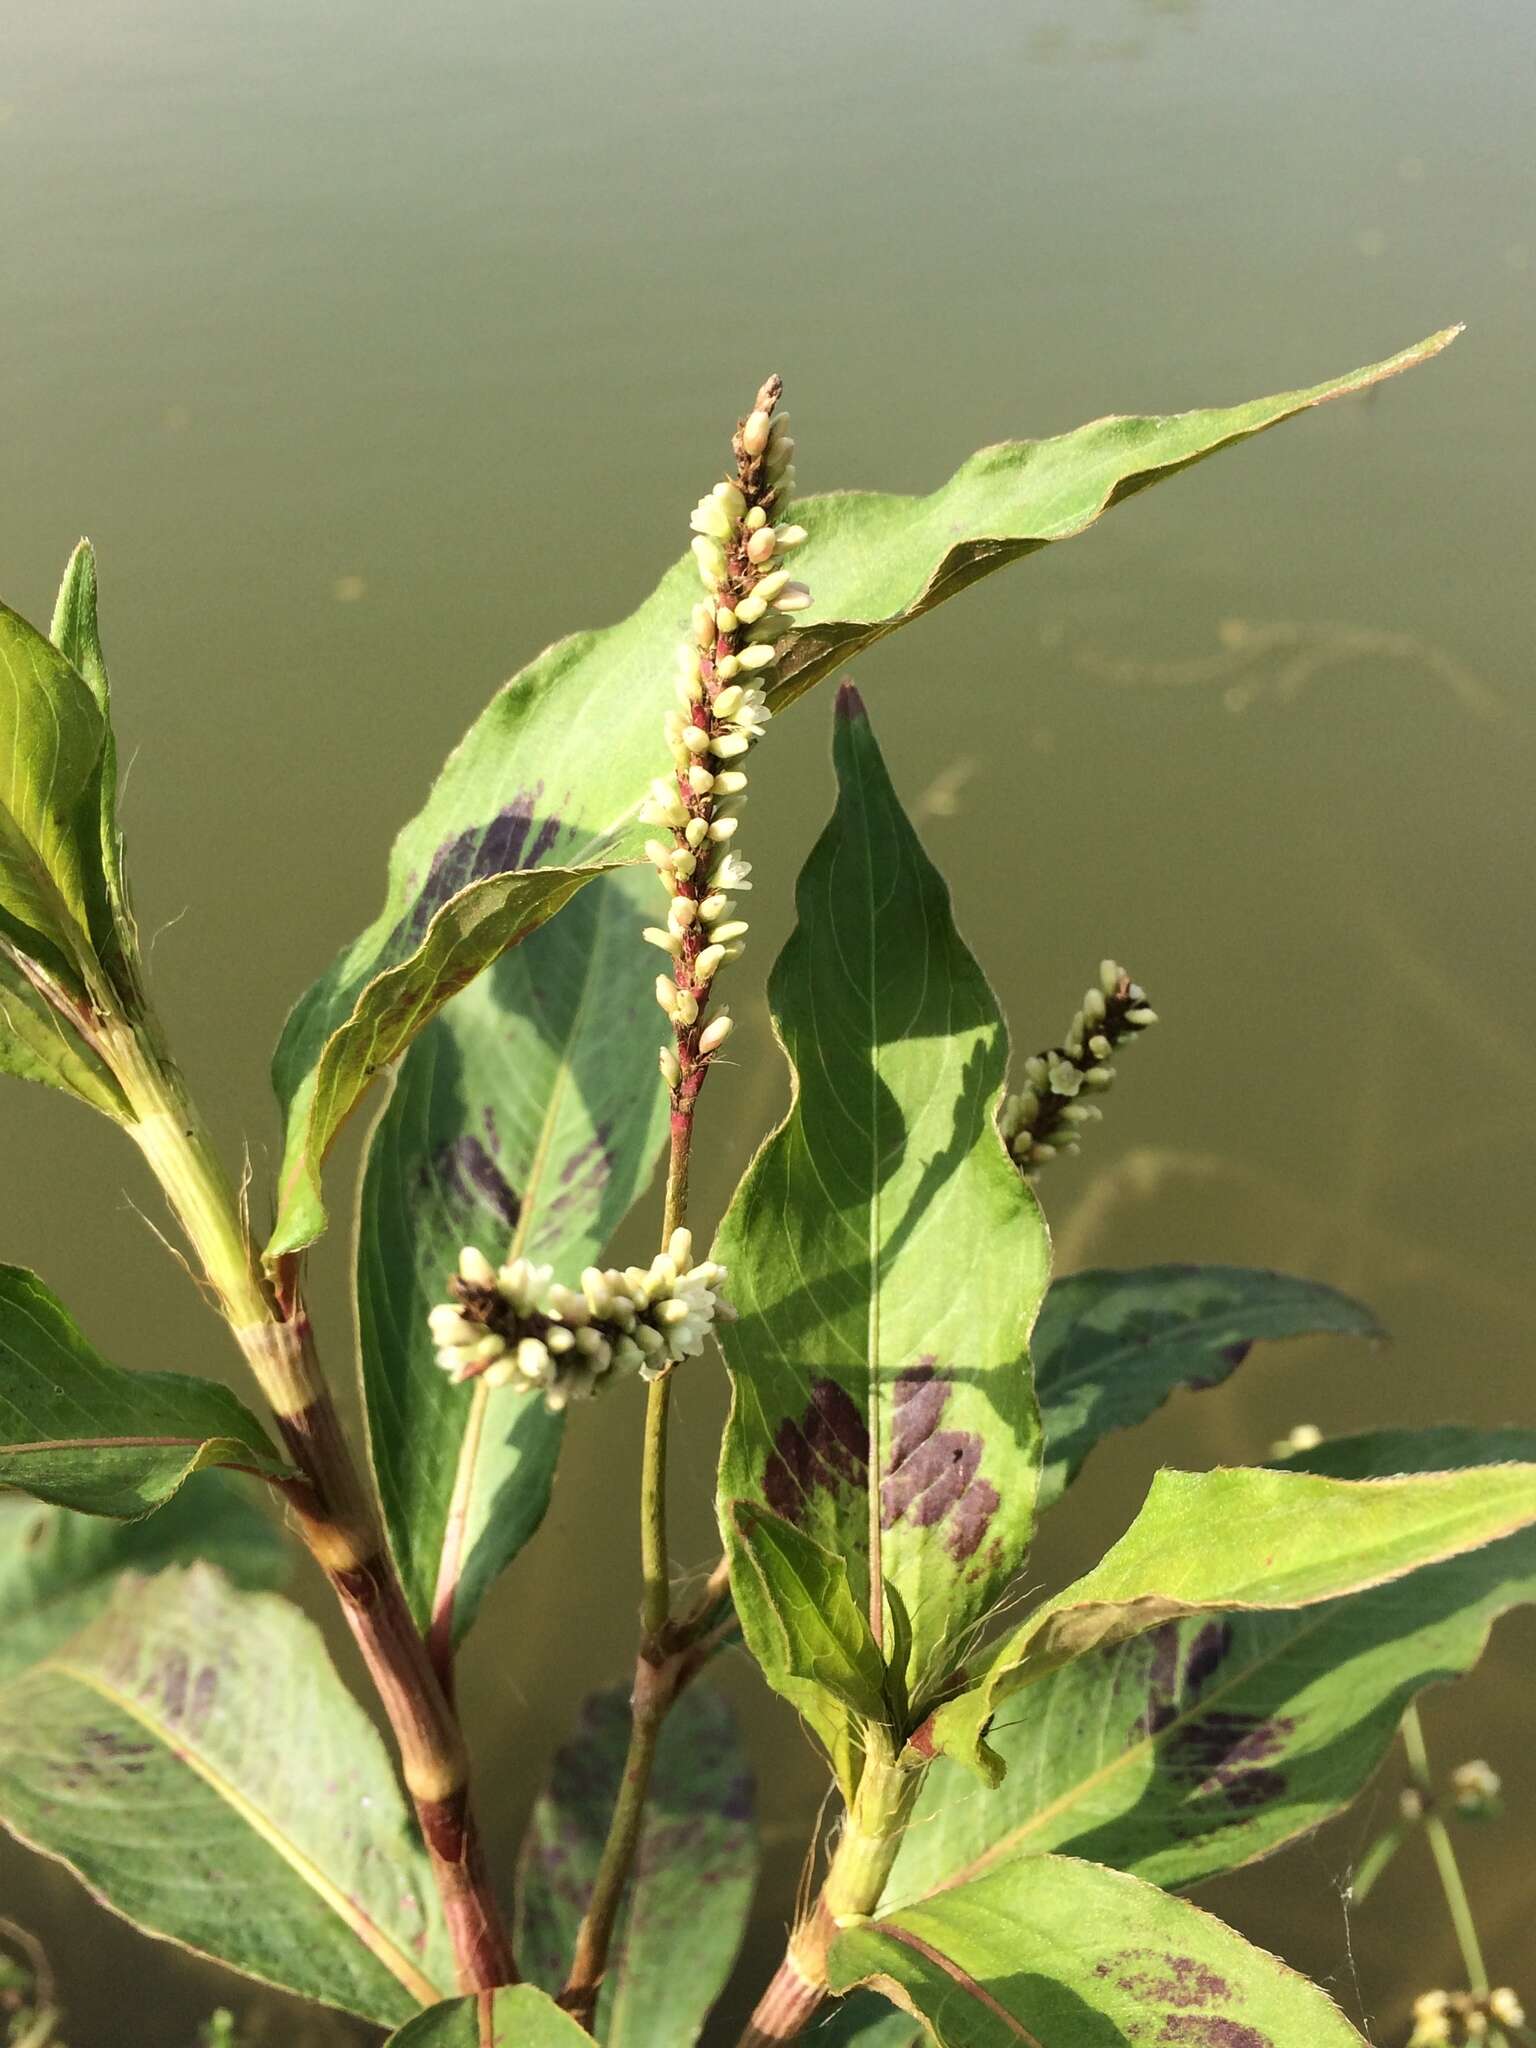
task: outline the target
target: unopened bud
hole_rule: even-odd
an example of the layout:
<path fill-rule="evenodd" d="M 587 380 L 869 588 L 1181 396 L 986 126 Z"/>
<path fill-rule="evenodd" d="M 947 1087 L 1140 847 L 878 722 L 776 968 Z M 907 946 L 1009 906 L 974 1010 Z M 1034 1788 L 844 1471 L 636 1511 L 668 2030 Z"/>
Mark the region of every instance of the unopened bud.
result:
<path fill-rule="evenodd" d="M 669 1090 L 675 1090 L 680 1082 L 680 1068 L 675 1051 L 671 1047 L 663 1046 L 659 1050 L 659 1068 L 665 1084 Z"/>
<path fill-rule="evenodd" d="M 699 1047 L 701 1053 L 708 1054 L 716 1050 L 726 1040 L 733 1028 L 733 1019 L 728 1015 L 721 1015 L 712 1020 L 704 1029 L 700 1036 Z"/>
<path fill-rule="evenodd" d="M 751 672 L 759 671 L 771 665 L 776 658 L 774 647 L 768 643 L 756 643 L 742 649 L 739 658 L 742 669 Z"/>
<path fill-rule="evenodd" d="M 741 432 L 742 446 L 749 457 L 759 458 L 767 447 L 772 423 L 771 416 L 766 410 L 754 410 L 744 422 Z"/>

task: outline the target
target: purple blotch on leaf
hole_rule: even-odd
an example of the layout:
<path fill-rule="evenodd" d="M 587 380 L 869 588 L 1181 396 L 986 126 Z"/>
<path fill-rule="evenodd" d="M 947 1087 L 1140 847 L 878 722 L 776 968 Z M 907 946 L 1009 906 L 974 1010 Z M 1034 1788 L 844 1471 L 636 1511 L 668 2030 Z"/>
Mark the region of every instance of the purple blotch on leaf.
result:
<path fill-rule="evenodd" d="M 1158 1767 L 1188 1801 L 1217 1801 L 1233 1814 L 1251 1811 L 1279 1799 L 1287 1789 L 1285 1774 L 1268 1766 L 1296 1731 L 1296 1720 L 1283 1716 L 1266 1716 L 1235 1708 L 1199 1708 L 1200 1698 L 1229 1656 L 1234 1639 L 1231 1622 L 1217 1620 L 1203 1625 L 1185 1645 L 1181 1626 L 1174 1622 L 1150 1634 L 1151 1658 L 1146 1677 L 1146 1703 L 1132 1732 L 1132 1740 L 1164 1737 Z M 1209 1813 L 1182 1806 L 1172 1823 L 1181 1833 L 1201 1833 L 1210 1823 Z"/>
<path fill-rule="evenodd" d="M 422 1166 L 417 1181 L 423 1197 L 432 1198 L 443 1192 L 455 1207 L 489 1207 L 509 1232 L 517 1227 L 521 1206 L 519 1197 L 482 1141 L 470 1132 L 436 1149 L 429 1164 Z"/>
<path fill-rule="evenodd" d="M 521 791 L 487 823 L 464 828 L 436 849 L 417 897 L 386 945 L 386 957 L 402 958 L 418 949 L 434 916 L 451 899 L 473 883 L 502 873 L 539 866 L 553 849 L 562 828 L 560 819 L 546 816 L 535 833 L 532 827 L 544 784 Z"/>
<path fill-rule="evenodd" d="M 763 1495 L 775 1515 L 801 1526 L 811 1494 L 868 1485 L 869 1438 L 866 1423 L 848 1393 L 834 1380 L 824 1379 L 814 1383 L 809 1404 L 799 1419 L 784 1418 L 775 1435 L 775 1448 L 764 1465 Z"/>
<path fill-rule="evenodd" d="M 978 1431 L 942 1430 L 938 1425 L 953 1390 L 930 1357 L 901 1373 L 896 1382 L 890 1451 L 881 1485 L 881 1526 L 887 1530 L 903 1519 L 922 1528 L 950 1519 L 946 1545 L 957 1562 L 965 1562 L 978 1547 L 1000 1502 L 996 1490 L 978 1474 L 984 1445 Z"/>

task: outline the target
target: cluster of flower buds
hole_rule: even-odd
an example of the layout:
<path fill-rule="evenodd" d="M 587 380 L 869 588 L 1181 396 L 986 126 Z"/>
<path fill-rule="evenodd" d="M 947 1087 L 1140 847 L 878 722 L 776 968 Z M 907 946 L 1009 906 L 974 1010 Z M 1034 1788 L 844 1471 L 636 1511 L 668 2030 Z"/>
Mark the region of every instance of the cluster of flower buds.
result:
<path fill-rule="evenodd" d="M 1497 1819 L 1503 1810 L 1501 1777 L 1484 1759 L 1474 1759 L 1460 1765 L 1453 1771 L 1451 1781 L 1456 1812 L 1462 1817 L 1475 1820 Z"/>
<path fill-rule="evenodd" d="M 1413 2004 L 1414 2030 L 1408 2048 L 1443 2048 L 1443 2044 L 1469 2044 L 1487 2041 L 1491 2027 L 1524 2028 L 1525 2014 L 1517 1994 L 1507 1986 L 1480 1993 L 1453 1993 L 1438 1989 L 1421 1994 Z"/>
<path fill-rule="evenodd" d="M 726 1269 L 711 1261 L 693 1262 L 691 1232 L 679 1228 L 648 1268 L 584 1269 L 579 1292 L 553 1281 L 553 1269 L 518 1257 L 497 1270 L 477 1248 L 465 1247 L 448 1288 L 452 1299 L 433 1308 L 428 1316 L 439 1364 L 455 1383 L 483 1376 L 490 1386 L 512 1385 L 520 1392 L 542 1389 L 547 1406 L 558 1411 L 572 1400 L 590 1398 L 611 1375 L 632 1372 L 651 1380 L 682 1358 L 699 1355 L 712 1321 L 730 1314 L 720 1292 Z"/>
<path fill-rule="evenodd" d="M 1058 1154 L 1078 1152 L 1082 1126 L 1102 1118 L 1101 1108 L 1088 1097 L 1109 1087 L 1116 1076 L 1110 1061 L 1117 1049 L 1158 1020 L 1143 991 L 1113 959 L 1101 963 L 1099 985 L 1088 991 L 1062 1045 L 1030 1057 L 1025 1063 L 1025 1085 L 1021 1093 L 1008 1095 L 999 1114 L 999 1128 L 1008 1149 L 1029 1179 Z"/>
<path fill-rule="evenodd" d="M 656 985 L 657 1000 L 673 1027 L 673 1043 L 662 1047 L 659 1064 L 676 1112 L 690 1115 L 706 1068 L 733 1028 L 729 1014 L 708 1015 L 716 973 L 739 956 L 748 925 L 735 915 L 734 895 L 750 889 L 751 866 L 733 846 L 748 781 L 741 760 L 769 722 L 767 691 L 778 638 L 810 600 L 810 592 L 783 567 L 783 557 L 805 541 L 805 530 L 784 520 L 794 476 L 787 416 L 777 410 L 783 385 L 772 376 L 733 438 L 734 471 L 701 500 L 691 517 L 692 548 L 706 594 L 694 608 L 690 635 L 678 650 L 677 702 L 665 725 L 673 768 L 653 782 L 640 817 L 669 836 L 650 839 L 645 848 L 670 899 L 666 925 L 647 927 L 644 936 L 670 958 Z"/>

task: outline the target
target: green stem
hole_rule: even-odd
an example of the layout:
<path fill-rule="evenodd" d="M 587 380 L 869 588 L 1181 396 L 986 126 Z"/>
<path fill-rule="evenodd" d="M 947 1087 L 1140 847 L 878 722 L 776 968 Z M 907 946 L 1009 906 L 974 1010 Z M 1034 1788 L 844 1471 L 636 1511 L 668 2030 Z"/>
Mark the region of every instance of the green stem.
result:
<path fill-rule="evenodd" d="M 1468 1989 L 1475 1997 L 1487 1996 L 1489 1980 L 1467 1893 L 1448 1829 L 1434 1806 L 1434 1788 L 1424 1734 L 1416 1706 L 1410 1705 L 1403 1717 L 1401 1731 L 1411 1775 L 1425 1803 L 1423 1823 L 1439 1875 L 1467 1975 Z"/>
<path fill-rule="evenodd" d="M 737 2048 L 766 2048 L 798 2038 L 828 1997 L 827 1955 L 840 1927 L 873 1914 L 883 1894 L 927 1767 L 903 1765 L 893 1756 L 883 1731 L 870 1729 L 870 1746 L 853 1800 L 818 1899 L 810 1913 L 793 1931 L 784 1957 L 757 2006 Z"/>
<path fill-rule="evenodd" d="M 648 1388 L 641 1473 L 640 1538 L 642 1576 L 641 1637 L 631 1697 L 631 1724 L 620 1787 L 561 2002 L 590 2032 L 622 1897 L 638 1850 L 648 1790 L 666 1714 L 695 1666 L 689 1654 L 710 1625 L 709 1597 L 687 1622 L 674 1626 L 667 1538 L 666 1479 L 671 1369 L 667 1369 Z M 664 1249 L 686 1219 L 693 1118 L 691 1109 L 674 1113 L 661 1240 Z"/>
<path fill-rule="evenodd" d="M 335 1590 L 395 1734 L 403 1772 L 427 1844 L 455 1954 L 461 1990 L 474 1991 L 517 1981 L 514 1960 L 490 1882 L 469 1799 L 467 1750 L 456 1716 L 441 1687 L 383 1538 L 376 1506 L 359 1475 L 315 1351 L 311 1327 L 295 1287 L 281 1300 L 264 1275 L 238 1199 L 173 1064 L 148 1035 L 110 1018 L 101 1030 L 101 1048 L 132 1110 L 128 1130 L 154 1173 L 200 1263 L 218 1305 L 272 1410 L 277 1428 L 301 1478 L 285 1490 L 301 1535 Z"/>

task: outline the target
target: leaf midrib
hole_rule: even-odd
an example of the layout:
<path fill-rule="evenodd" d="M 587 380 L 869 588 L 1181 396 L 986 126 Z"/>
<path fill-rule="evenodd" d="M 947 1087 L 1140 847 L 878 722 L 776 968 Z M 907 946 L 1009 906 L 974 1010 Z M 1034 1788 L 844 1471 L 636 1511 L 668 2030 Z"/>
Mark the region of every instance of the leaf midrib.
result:
<path fill-rule="evenodd" d="M 424 2006 L 440 2000 L 446 1995 L 400 1950 L 386 1932 L 322 1871 L 313 1859 L 223 1773 L 187 1744 L 171 1741 L 165 1728 L 138 1704 L 92 1671 L 62 1656 L 45 1657 L 32 1671 L 51 1671 L 94 1693 L 149 1733 L 166 1752 L 203 1780 L 230 1809 L 309 1886 L 338 1919 L 407 1991 Z"/>

